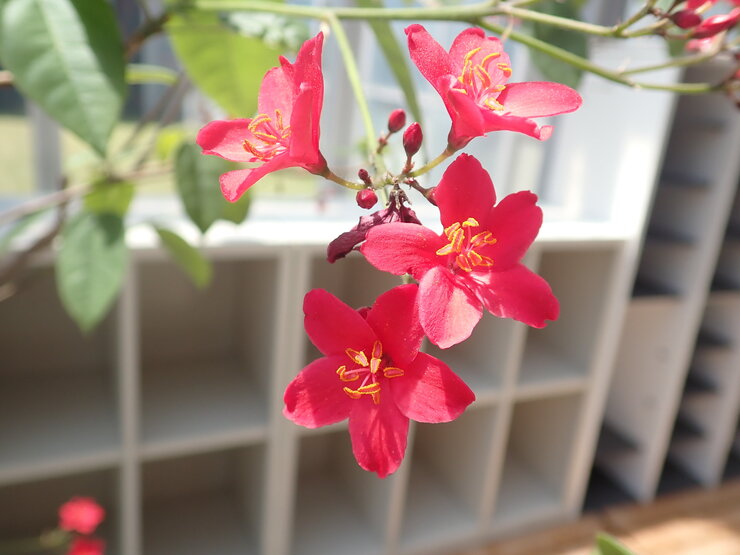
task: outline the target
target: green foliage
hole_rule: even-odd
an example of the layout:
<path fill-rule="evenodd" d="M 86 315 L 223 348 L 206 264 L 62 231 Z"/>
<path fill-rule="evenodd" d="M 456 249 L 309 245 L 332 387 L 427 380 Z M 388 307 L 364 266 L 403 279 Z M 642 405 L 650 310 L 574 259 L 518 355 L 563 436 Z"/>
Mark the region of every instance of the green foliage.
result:
<path fill-rule="evenodd" d="M 103 318 L 116 298 L 122 283 L 128 257 L 123 220 L 119 215 L 111 213 L 99 213 L 82 212 L 67 222 L 62 232 L 62 242 L 56 262 L 56 278 L 58 291 L 64 307 L 83 332 L 88 332 Z"/>
<path fill-rule="evenodd" d="M 178 149 L 175 160 L 175 173 L 177 189 L 188 216 L 203 233 L 217 220 L 222 218 L 236 223 L 243 221 L 247 214 L 249 207 L 249 199 L 241 200 L 232 207 L 222 196 L 219 185 L 219 175 L 234 168 L 232 164 L 218 157 L 202 155 L 199 147 L 193 143 L 185 142 Z"/>
<path fill-rule="evenodd" d="M 300 47 L 310 36 L 309 28 L 303 21 L 275 14 L 247 12 L 232 12 L 224 16 L 224 23 L 238 33 L 244 36 L 258 39 L 270 46 L 282 51 L 297 52 Z"/>
<path fill-rule="evenodd" d="M 23 217 L 12 224 L 11 227 L 0 235 L 0 257 L 4 256 L 10 249 L 15 238 L 16 238 L 29 228 L 41 218 L 41 216 L 47 214 L 48 210 L 42 210 Z"/>
<path fill-rule="evenodd" d="M 629 549 L 616 539 L 608 534 L 601 533 L 597 535 L 596 542 L 596 547 L 594 555 L 635 555 L 635 553 Z"/>
<path fill-rule="evenodd" d="M 584 34 L 541 23 L 533 23 L 531 27 L 533 36 L 554 46 L 561 48 L 584 58 L 588 58 L 588 49 L 587 40 Z M 578 87 L 583 71 L 569 64 L 534 49 L 529 49 L 533 61 L 542 74 L 549 80 L 562 83 L 574 88 Z M 536 4 L 532 8 L 543 13 L 578 20 L 583 0 L 571 0 L 564 2 L 549 1 Z"/>
<path fill-rule="evenodd" d="M 106 179 L 98 180 L 94 185 L 93 190 L 84 198 L 84 207 L 89 212 L 100 214 L 109 213 L 117 215 L 121 217 L 125 216 L 135 191 L 135 184 L 125 181 L 110 181 Z"/>
<path fill-rule="evenodd" d="M 157 135 L 154 147 L 154 154 L 156 158 L 161 161 L 168 161 L 174 158 L 176 153 L 180 146 L 189 136 L 189 132 L 183 127 L 177 125 L 173 125 L 161 129 Z"/>
<path fill-rule="evenodd" d="M 22 93 L 37 103 L 56 120 L 90 145 L 101 155 L 105 155 L 110 134 L 118 119 L 125 95 L 125 69 L 122 41 L 109 2 L 88 0 L 6 0 L 0 6 L 0 51 L 3 65 L 13 73 L 14 83 Z"/>
<path fill-rule="evenodd" d="M 162 245 L 166 248 L 172 258 L 186 273 L 196 287 L 201 288 L 205 287 L 210 283 L 212 276 L 212 266 L 210 262 L 202 256 L 199 250 L 195 248 L 173 231 L 156 226 L 154 228 L 158 234 Z"/>
<path fill-rule="evenodd" d="M 414 85 L 407 62 L 408 56 L 405 50 L 400 47 L 389 22 L 382 20 L 368 20 L 387 62 L 405 96 L 408 106 L 415 121 L 422 122 L 422 114 L 417 99 Z M 379 0 L 354 0 L 359 7 L 383 7 L 383 2 Z"/>
<path fill-rule="evenodd" d="M 174 85 L 177 81 L 177 72 L 169 68 L 151 64 L 129 64 L 126 68 L 126 82 L 129 84 L 160 84 L 169 86 Z"/>
<path fill-rule="evenodd" d="M 192 12 L 185 15 L 172 17 L 166 27 L 174 48 L 188 75 L 200 89 L 214 100 L 231 116 L 249 117 L 256 112 L 259 88 L 264 74 L 275 65 L 280 52 L 256 38 L 243 36 L 227 25 L 215 14 L 200 12 Z"/>

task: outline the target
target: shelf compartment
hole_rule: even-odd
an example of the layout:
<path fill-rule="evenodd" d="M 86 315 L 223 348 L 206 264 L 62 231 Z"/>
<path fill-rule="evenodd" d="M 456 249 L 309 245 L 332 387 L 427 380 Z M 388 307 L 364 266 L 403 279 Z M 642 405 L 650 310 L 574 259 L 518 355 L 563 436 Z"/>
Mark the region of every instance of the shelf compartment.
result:
<path fill-rule="evenodd" d="M 273 361 L 277 330 L 278 283 L 279 259 L 264 256 L 250 259 L 219 259 L 214 261 L 214 278 L 206 290 L 196 290 L 180 269 L 168 263 L 157 261 L 141 262 L 139 269 L 139 309 L 141 324 L 141 392 L 142 406 L 141 435 L 146 456 L 166 456 L 187 452 L 199 445 L 204 449 L 223 448 L 242 442 L 257 441 L 266 434 L 269 385 L 273 375 Z"/>
<path fill-rule="evenodd" d="M 705 433 L 701 427 L 689 417 L 681 413 L 680 412 L 676 419 L 671 436 L 671 443 L 674 444 L 702 439 L 705 437 Z"/>
<path fill-rule="evenodd" d="M 148 462 L 142 466 L 142 476 L 144 554 L 149 555 L 201 555 L 205 553 L 217 553 L 221 555 L 246 555 L 260 553 L 261 509 L 263 501 L 264 446 L 256 445 L 251 447 Z"/>
<path fill-rule="evenodd" d="M 293 543 L 290 553 L 296 555 L 319 555 L 346 554 L 349 548 L 353 555 L 366 555 L 384 553 L 386 544 L 387 517 L 389 509 L 392 478 L 381 480 L 374 474 L 361 469 L 354 458 L 348 432 L 343 430 L 311 435 L 301 437 L 297 470 L 297 491 L 295 499 L 293 531 Z"/>
<path fill-rule="evenodd" d="M 619 505 L 634 503 L 636 500 L 615 481 L 599 468 L 594 467 L 590 476 L 586 494 L 582 511 L 583 513 L 600 512 L 609 507 Z"/>
<path fill-rule="evenodd" d="M 443 424 L 417 424 L 409 472 L 409 481 L 401 534 L 401 547 L 403 551 L 427 552 L 447 544 L 452 545 L 475 532 L 480 522 L 480 513 L 485 501 L 482 497 L 488 469 L 496 419 L 496 409 L 492 407 L 479 407 L 470 409 L 455 421 Z"/>
<path fill-rule="evenodd" d="M 710 378 L 706 376 L 700 371 L 693 368 L 691 368 L 687 376 L 683 394 L 684 401 L 706 395 L 715 395 L 718 391 L 717 384 Z"/>
<path fill-rule="evenodd" d="M 346 257 L 331 264 L 326 261 L 324 250 L 320 255 L 313 256 L 310 261 L 311 267 L 309 289 L 318 288 L 325 289 L 336 296 L 345 303 L 355 309 L 372 305 L 377 297 L 384 292 L 401 284 L 400 277 L 375 269 L 360 253 L 352 253 Z"/>
<path fill-rule="evenodd" d="M 717 262 L 715 277 L 715 282 L 720 288 L 732 291 L 740 291 L 740 240 L 734 240 L 726 239 L 722 246 L 719 258 Z"/>
<path fill-rule="evenodd" d="M 577 423 L 581 412 L 582 396 L 575 394 L 544 399 L 520 401 L 514 407 L 506 452 L 506 458 L 495 507 L 493 525 L 497 532 L 512 531 L 567 516 L 564 497 L 568 471 L 572 462 Z"/>
<path fill-rule="evenodd" d="M 539 394 L 539 389 L 564 393 L 584 386 L 592 365 L 608 296 L 604 292 L 614 273 L 616 259 L 615 250 L 556 250 L 543 251 L 538 271 L 548 282 L 560 302 L 561 311 L 558 320 L 550 323 L 543 329 L 528 329 L 518 381 L 518 386 L 522 395 Z"/>
<path fill-rule="evenodd" d="M 429 342 L 425 348 L 426 352 L 443 361 L 468 384 L 475 393 L 478 402 L 488 402 L 496 400 L 505 378 L 506 373 L 511 369 L 512 357 L 515 353 L 518 335 L 522 333 L 521 324 L 485 313 L 469 339 L 448 349 L 440 349 Z"/>
<path fill-rule="evenodd" d="M 597 459 L 612 458 L 624 455 L 626 453 L 635 453 L 639 448 L 637 443 L 615 427 L 603 422 L 597 445 L 595 455 Z"/>
<path fill-rule="evenodd" d="M 106 541 L 106 553 L 117 553 L 117 526 L 118 512 L 116 507 L 118 480 L 118 471 L 110 469 L 81 473 L 0 487 L 0 536 L 3 540 L 22 539 L 55 528 L 58 523 L 58 508 L 64 503 L 77 496 L 94 498 L 105 510 L 105 519 L 93 535 Z"/>
<path fill-rule="evenodd" d="M 707 211 L 710 206 L 711 192 L 708 188 L 678 186 L 674 187 L 659 187 L 654 201 L 648 233 L 650 239 L 688 244 L 695 242 L 704 233 L 707 220 L 712 215 Z"/>
<path fill-rule="evenodd" d="M 639 264 L 638 273 L 641 279 L 652 283 L 659 284 L 663 288 L 678 294 L 683 294 L 691 288 L 697 271 L 697 265 L 696 256 L 699 251 L 694 245 L 680 242 L 670 242 L 655 240 L 648 236 L 645 242 Z"/>
<path fill-rule="evenodd" d="M 90 335 L 84 336 L 64 311 L 58 298 L 52 271 L 46 267 L 33 270 L 16 295 L 2 302 L 0 306 L 0 351 L 3 360 L 0 366 L 0 442 L 5 448 L 0 449 L 0 483 L 23 479 L 42 478 L 59 474 L 108 466 L 114 463 L 120 454 L 117 406 L 114 384 L 115 356 L 110 344 L 113 332 L 113 316 L 108 316 Z"/>

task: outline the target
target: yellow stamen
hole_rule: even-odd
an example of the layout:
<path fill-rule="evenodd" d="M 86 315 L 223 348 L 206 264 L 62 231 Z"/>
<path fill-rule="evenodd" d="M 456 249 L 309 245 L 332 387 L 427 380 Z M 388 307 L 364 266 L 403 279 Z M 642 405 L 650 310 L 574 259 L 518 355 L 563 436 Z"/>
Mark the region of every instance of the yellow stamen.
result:
<path fill-rule="evenodd" d="M 351 360 L 356 363 L 363 367 L 369 367 L 369 362 L 367 357 L 363 351 L 358 351 L 348 348 L 345 351 Z"/>

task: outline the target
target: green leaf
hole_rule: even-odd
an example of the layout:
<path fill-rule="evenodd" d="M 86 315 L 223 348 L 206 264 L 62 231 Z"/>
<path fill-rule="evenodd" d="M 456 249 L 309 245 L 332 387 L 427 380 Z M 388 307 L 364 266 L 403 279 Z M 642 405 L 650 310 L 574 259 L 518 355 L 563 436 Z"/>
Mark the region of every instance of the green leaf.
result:
<path fill-rule="evenodd" d="M 177 125 L 173 125 L 161 129 L 157 135 L 154 150 L 155 157 L 161 161 L 167 161 L 173 158 L 180 146 L 189 135 L 188 131 L 182 127 Z"/>
<path fill-rule="evenodd" d="M 382 20 L 368 20 L 389 66 L 395 77 L 397 82 L 404 94 L 410 111 L 415 121 L 422 122 L 422 114 L 417 99 L 414 84 L 408 66 L 406 53 L 399 45 L 389 23 Z M 379 0 L 354 0 L 359 7 L 383 7 L 383 2 Z"/>
<path fill-rule="evenodd" d="M 100 214 L 109 213 L 122 217 L 125 215 L 134 196 L 135 186 L 132 182 L 124 181 L 112 182 L 104 179 L 97 182 L 93 185 L 93 189 L 84 199 L 84 207 L 89 212 Z"/>
<path fill-rule="evenodd" d="M 76 322 L 83 332 L 88 332 L 104 317 L 114 301 L 122 284 L 127 261 L 128 253 L 125 242 L 125 232 L 122 217 L 110 213 L 100 214 L 82 212 L 67 222 L 62 233 L 62 244 L 56 262 L 56 276 L 57 286 L 62 303 L 69 314 Z"/>
<path fill-rule="evenodd" d="M 14 74 L 14 83 L 22 93 L 37 103 L 57 121 L 93 147 L 100 155 L 104 156 L 110 134 L 119 116 L 126 90 L 124 77 L 125 69 L 123 47 L 113 12 L 108 2 L 100 0 L 5 0 L 0 11 L 0 49 L 3 65 Z"/>
<path fill-rule="evenodd" d="M 584 34 L 559 28 L 542 23 L 532 23 L 532 32 L 535 37 L 550 44 L 564 49 L 581 57 L 588 58 L 588 51 L 587 40 Z M 583 71 L 565 62 L 553 58 L 538 50 L 530 49 L 530 53 L 533 61 L 542 74 L 549 80 L 565 84 L 573 88 L 578 88 Z M 574 1 L 563 3 L 550 1 L 532 7 L 540 12 L 572 19 L 579 19 L 579 3 Z"/>
<path fill-rule="evenodd" d="M 218 219 L 222 216 L 226 202 L 221 193 L 219 185 L 219 175 L 233 168 L 230 163 L 216 156 L 203 156 L 200 147 L 193 143 L 183 143 L 178 150 L 175 159 L 175 178 L 177 189 L 187 214 L 196 226 L 204 233 Z"/>
<path fill-rule="evenodd" d="M 129 84 L 161 84 L 171 86 L 177 82 L 177 72 L 167 67 L 149 64 L 129 64 L 126 67 L 126 82 Z"/>
<path fill-rule="evenodd" d="M 249 212 L 251 205 L 251 192 L 247 191 L 240 199 L 233 203 L 223 200 L 223 210 L 221 216 L 222 219 L 238 224 L 242 223 L 246 218 Z"/>
<path fill-rule="evenodd" d="M 212 266 L 210 262 L 202 256 L 199 250 L 192 246 L 180 236 L 172 231 L 156 226 L 154 226 L 162 244 L 167 250 L 173 259 L 186 273 L 197 288 L 205 288 L 210 282 L 212 277 Z"/>
<path fill-rule="evenodd" d="M 633 552 L 613 537 L 604 533 L 597 534 L 596 543 L 596 555 L 635 555 Z"/>
<path fill-rule="evenodd" d="M 259 88 L 264 74 L 277 63 L 279 51 L 267 45 L 258 39 L 242 36 L 218 19 L 217 14 L 193 12 L 185 16 L 173 16 L 168 23 L 167 28 L 174 48 L 188 75 L 197 86 L 221 106 L 228 114 L 249 117 L 256 111 Z"/>

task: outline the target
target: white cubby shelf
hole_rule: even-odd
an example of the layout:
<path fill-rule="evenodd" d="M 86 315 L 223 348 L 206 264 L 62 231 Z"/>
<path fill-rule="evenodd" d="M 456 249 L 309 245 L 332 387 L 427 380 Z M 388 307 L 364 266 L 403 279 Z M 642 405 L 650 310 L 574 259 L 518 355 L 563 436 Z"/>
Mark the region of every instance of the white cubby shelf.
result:
<path fill-rule="evenodd" d="M 547 225 L 525 262 L 549 281 L 563 306 L 561 320 L 540 331 L 486 314 L 470 340 L 447 351 L 424 346 L 470 382 L 478 400 L 455 422 L 437 425 L 411 423 L 406 458 L 397 473 L 383 480 L 359 468 L 353 457 L 346 422 L 315 430 L 300 429 L 281 415 L 284 386 L 318 354 L 303 332 L 302 296 L 313 287 L 326 288 L 354 307 L 369 306 L 380 293 L 400 283 L 399 278 L 377 271 L 357 254 L 330 265 L 325 261 L 325 236 L 305 238 L 302 244 L 260 242 L 247 237 L 203 246 L 215 269 L 211 285 L 197 290 L 145 233 L 132 232 L 132 256 L 122 296 L 103 324 L 89 336 L 81 335 L 59 306 L 49 259 L 40 263 L 28 285 L 1 308 L 3 362 L 0 437 L 17 448 L 3 450 L 0 459 L 0 528 L 9 535 L 55 525 L 54 509 L 64 496 L 49 496 L 48 511 L 14 515 L 6 509 L 19 502 L 33 504 L 49 486 L 55 493 L 96 495 L 110 512 L 102 532 L 113 552 L 123 555 L 256 554 L 365 554 L 442 552 L 542 524 L 575 517 L 587 476 L 571 471 L 578 459 L 590 460 L 596 437 L 583 423 L 584 418 L 599 421 L 606 367 L 599 360 L 604 341 L 620 324 L 610 300 L 620 286 L 619 269 L 626 241 L 609 226 Z M 46 335 L 54 350 L 28 348 Z"/>

